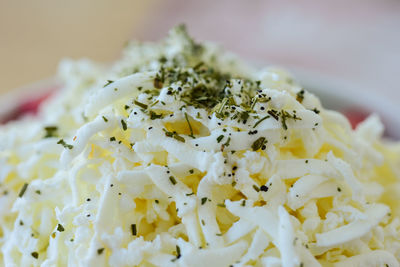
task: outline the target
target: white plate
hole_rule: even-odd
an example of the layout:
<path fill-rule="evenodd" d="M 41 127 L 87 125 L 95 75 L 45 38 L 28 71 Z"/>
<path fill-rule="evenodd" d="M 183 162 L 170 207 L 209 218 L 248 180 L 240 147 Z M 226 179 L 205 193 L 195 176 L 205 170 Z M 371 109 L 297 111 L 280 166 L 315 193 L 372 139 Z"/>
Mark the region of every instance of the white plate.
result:
<path fill-rule="evenodd" d="M 14 113 L 17 108 L 23 103 L 28 100 L 32 100 L 40 98 L 40 96 L 43 96 L 60 86 L 60 84 L 56 78 L 47 78 L 49 79 L 42 80 L 35 83 L 31 84 L 15 89 L 8 93 L 0 95 L 0 122 L 4 121 L 5 118 L 9 117 L 9 115 Z"/>
<path fill-rule="evenodd" d="M 357 85 L 348 81 L 341 80 L 338 78 L 307 70 L 292 68 L 290 70 L 299 84 L 303 86 L 306 89 L 316 94 L 321 100 L 324 107 L 340 111 L 341 110 L 355 110 L 359 109 L 365 111 L 378 114 L 382 120 L 385 126 L 386 135 L 397 140 L 400 140 L 400 105 L 399 100 L 393 100 L 383 95 L 377 93 L 367 92 Z"/>

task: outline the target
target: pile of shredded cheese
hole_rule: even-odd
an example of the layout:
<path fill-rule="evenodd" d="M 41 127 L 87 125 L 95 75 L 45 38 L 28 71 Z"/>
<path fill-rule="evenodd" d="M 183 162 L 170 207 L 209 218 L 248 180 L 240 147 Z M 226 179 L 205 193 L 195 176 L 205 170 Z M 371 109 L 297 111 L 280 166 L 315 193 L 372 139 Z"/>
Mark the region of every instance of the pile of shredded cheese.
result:
<path fill-rule="evenodd" d="M 298 85 L 284 71 L 273 69 L 254 69 L 214 44 L 193 42 L 182 25 L 172 30 L 167 38 L 159 43 L 129 43 L 122 58 L 112 66 L 103 66 L 86 60 L 62 62 L 59 75 L 65 86 L 43 105 L 38 114 L 0 127 L 0 260 L 3 266 L 217 266 L 301 266 L 400 266 L 400 144 L 381 141 L 383 127 L 377 116 L 371 116 L 354 131 L 346 118 L 339 113 L 322 108 L 318 98 Z"/>

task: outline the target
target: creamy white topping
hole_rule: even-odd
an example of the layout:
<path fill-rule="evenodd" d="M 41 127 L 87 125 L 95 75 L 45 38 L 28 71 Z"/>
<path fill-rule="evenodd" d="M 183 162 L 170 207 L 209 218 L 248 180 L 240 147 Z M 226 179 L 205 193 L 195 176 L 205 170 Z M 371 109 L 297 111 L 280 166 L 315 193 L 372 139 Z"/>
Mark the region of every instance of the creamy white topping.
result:
<path fill-rule="evenodd" d="M 29 117 L 0 127 L 0 232 L 1 262 L 5 266 L 293 266 L 399 266 L 400 254 L 400 144 L 381 142 L 383 128 L 377 116 L 372 116 L 353 131 L 346 118 L 338 113 L 324 109 L 316 97 L 299 86 L 284 71 L 272 69 L 255 70 L 213 44 L 196 44 L 181 26 L 172 30 L 168 38 L 160 43 L 129 44 L 123 58 L 109 68 L 86 61 L 64 61 L 59 68 L 64 87 L 51 99 L 43 105 L 38 117 Z"/>

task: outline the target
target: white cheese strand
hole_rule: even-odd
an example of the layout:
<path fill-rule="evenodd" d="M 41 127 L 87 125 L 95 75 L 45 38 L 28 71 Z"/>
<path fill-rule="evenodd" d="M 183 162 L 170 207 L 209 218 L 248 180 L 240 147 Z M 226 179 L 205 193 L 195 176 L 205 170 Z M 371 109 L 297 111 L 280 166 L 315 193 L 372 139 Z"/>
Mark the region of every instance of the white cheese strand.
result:
<path fill-rule="evenodd" d="M 228 266 L 233 264 L 240 259 L 242 255 L 245 251 L 248 245 L 245 241 L 239 241 L 239 242 L 230 246 L 219 248 L 207 249 L 201 250 L 197 250 L 187 254 L 183 257 L 181 266 L 195 267 L 210 266 Z"/>
<path fill-rule="evenodd" d="M 153 82 L 156 72 L 150 72 L 136 73 L 129 76 L 124 77 L 102 88 L 97 89 L 93 93 L 92 97 L 89 98 L 89 102 L 86 104 L 85 111 L 85 116 L 91 117 L 95 115 L 99 111 L 112 103 L 117 100 L 131 95 L 135 97 L 135 93 L 138 86 L 149 88 L 153 88 Z"/>
<path fill-rule="evenodd" d="M 116 119 L 110 117 L 106 123 L 102 116 L 99 116 L 91 122 L 81 127 L 76 133 L 76 139 L 70 144 L 74 147 L 71 149 L 65 148 L 61 156 L 60 160 L 63 167 L 66 168 L 73 158 L 74 158 L 81 153 L 88 143 L 90 138 L 95 134 L 103 130 L 110 128 L 114 128 L 117 124 Z"/>
<path fill-rule="evenodd" d="M 221 234 L 216 218 L 216 209 L 215 204 L 211 203 L 212 197 L 212 188 L 215 183 L 209 175 L 207 174 L 199 183 L 197 195 L 198 195 L 200 204 L 198 206 L 198 212 L 199 220 L 205 223 L 201 223 L 201 227 L 204 234 L 204 237 L 210 248 L 219 248 L 224 246 L 224 240 Z"/>
<path fill-rule="evenodd" d="M 230 212 L 244 220 L 247 220 L 255 224 L 266 232 L 270 236 L 272 241 L 275 245 L 279 246 L 278 241 L 279 243 L 278 230 L 279 222 L 277 216 L 270 210 L 264 207 L 251 207 L 252 204 L 250 200 L 246 204 L 246 206 L 242 206 L 240 202 L 233 202 L 228 200 L 224 203 Z"/>
<path fill-rule="evenodd" d="M 352 199 L 358 201 L 362 201 L 361 190 L 362 190 L 360 182 L 356 179 L 350 165 L 344 161 L 334 156 L 332 152 L 330 152 L 327 157 L 328 159 L 337 170 L 342 176 L 343 178 L 351 188 L 353 190 Z"/>
<path fill-rule="evenodd" d="M 300 260 L 295 249 L 294 244 L 295 236 L 293 227 L 290 220 L 290 216 L 287 212 L 285 208 L 281 206 L 278 207 L 279 223 L 278 229 L 279 239 L 279 245 L 282 261 L 283 267 L 291 267 L 296 266 L 300 264 Z"/>
<path fill-rule="evenodd" d="M 316 234 L 317 246 L 322 247 L 328 247 L 337 246 L 344 243 L 361 237 L 368 233 L 374 227 L 389 213 L 389 209 L 386 205 L 378 204 L 374 204 L 366 208 L 365 214 L 368 219 L 362 220 L 357 220 L 350 223 L 346 225 L 324 233 Z"/>
<path fill-rule="evenodd" d="M 333 266 L 338 267 L 349 267 L 384 266 L 396 267 L 400 266 L 400 265 L 397 259 L 390 253 L 386 251 L 379 250 L 375 250 L 368 253 L 354 256 L 348 258 L 342 261 L 336 263 L 335 262 Z"/>

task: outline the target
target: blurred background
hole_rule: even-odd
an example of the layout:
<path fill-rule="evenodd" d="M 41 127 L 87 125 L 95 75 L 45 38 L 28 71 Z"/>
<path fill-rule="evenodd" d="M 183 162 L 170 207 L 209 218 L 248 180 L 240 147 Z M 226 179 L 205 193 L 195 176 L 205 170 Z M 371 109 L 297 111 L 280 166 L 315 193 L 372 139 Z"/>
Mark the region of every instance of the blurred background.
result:
<path fill-rule="evenodd" d="M 291 70 L 307 83 L 310 76 L 329 77 L 329 81 L 340 81 L 342 91 L 346 92 L 350 84 L 353 92 L 371 96 L 362 100 L 374 99 L 377 94 L 389 100 L 392 105 L 400 105 L 400 88 L 398 80 L 400 75 L 400 0 L 342 0 L 314 1 L 308 0 L 288 1 L 268 0 L 237 1 L 223 0 L 217 1 L 149 0 L 145 1 L 125 0 L 112 1 L 100 0 L 16 0 L 0 0 L 0 71 L 1 75 L 0 94 L 4 94 L 24 85 L 50 77 L 55 74 L 58 62 L 65 57 L 77 58 L 86 57 L 103 62 L 108 62 L 117 59 L 125 42 L 130 39 L 149 40 L 157 40 L 164 37 L 170 28 L 182 22 L 186 23 L 191 34 L 198 40 L 213 40 L 253 62 L 283 66 Z M 326 84 L 325 92 L 337 89 Z"/>

